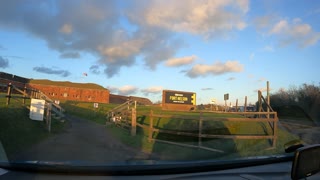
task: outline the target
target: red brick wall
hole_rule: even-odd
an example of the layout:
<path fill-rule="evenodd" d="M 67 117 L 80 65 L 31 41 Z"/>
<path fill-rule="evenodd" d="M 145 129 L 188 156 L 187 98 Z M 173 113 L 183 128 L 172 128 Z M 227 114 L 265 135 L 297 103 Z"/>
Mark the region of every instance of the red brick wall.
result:
<path fill-rule="evenodd" d="M 31 88 L 37 89 L 44 93 L 46 95 L 53 100 L 66 100 L 81 101 L 90 102 L 105 103 L 109 103 L 109 97 L 110 93 L 107 89 L 103 90 L 97 89 L 74 88 L 73 87 L 57 86 L 48 85 L 36 84 L 28 84 L 28 87 Z"/>

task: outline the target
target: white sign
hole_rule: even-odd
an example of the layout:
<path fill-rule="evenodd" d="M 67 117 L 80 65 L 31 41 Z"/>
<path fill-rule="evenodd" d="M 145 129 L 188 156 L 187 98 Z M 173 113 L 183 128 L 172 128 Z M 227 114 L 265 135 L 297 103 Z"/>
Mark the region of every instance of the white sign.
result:
<path fill-rule="evenodd" d="M 59 100 L 55 100 L 54 103 L 58 105 L 60 104 L 60 101 Z"/>
<path fill-rule="evenodd" d="M 94 108 L 98 108 L 98 103 L 94 103 Z"/>
<path fill-rule="evenodd" d="M 44 112 L 45 104 L 45 100 L 33 99 L 31 99 L 30 114 L 30 119 L 34 120 L 43 121 Z"/>

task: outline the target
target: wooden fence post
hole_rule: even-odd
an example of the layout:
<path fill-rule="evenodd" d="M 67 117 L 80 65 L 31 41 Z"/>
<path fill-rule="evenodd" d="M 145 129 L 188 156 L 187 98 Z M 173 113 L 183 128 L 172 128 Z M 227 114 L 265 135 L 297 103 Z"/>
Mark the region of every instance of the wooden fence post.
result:
<path fill-rule="evenodd" d="M 248 111 L 247 110 L 247 96 L 245 96 L 245 101 L 244 108 L 244 112 Z"/>
<path fill-rule="evenodd" d="M 201 138 L 202 132 L 202 125 L 203 121 L 202 116 L 202 112 L 200 112 L 199 123 L 199 127 L 198 142 L 198 147 L 201 147 L 202 145 L 202 136 Z"/>
<path fill-rule="evenodd" d="M 262 93 L 259 89 L 258 94 L 258 112 L 262 112 Z M 258 117 L 261 118 L 261 116 L 259 113 Z"/>
<path fill-rule="evenodd" d="M 50 134 L 51 130 L 51 103 L 47 103 L 47 108 L 46 119 L 48 131 Z"/>
<path fill-rule="evenodd" d="M 238 99 L 236 99 L 236 112 L 238 112 Z"/>
<path fill-rule="evenodd" d="M 278 131 L 277 133 L 278 118 L 277 114 L 276 112 L 274 116 L 273 127 L 273 145 L 272 143 L 273 148 L 276 148 L 277 138 Z"/>
<path fill-rule="evenodd" d="M 270 107 L 269 109 L 270 105 L 270 101 L 269 88 L 269 81 L 267 81 L 267 112 L 268 112 L 267 116 L 268 120 L 270 117 L 269 113 L 270 111 Z"/>
<path fill-rule="evenodd" d="M 25 85 L 24 89 L 23 100 L 23 104 L 24 106 L 26 102 L 26 98 L 27 96 L 26 95 L 27 91 L 27 87 Z"/>
<path fill-rule="evenodd" d="M 153 112 L 151 109 L 150 113 L 150 117 L 149 128 L 149 132 L 148 141 L 151 142 L 153 138 L 152 135 L 153 137 Z"/>
<path fill-rule="evenodd" d="M 132 112 L 131 123 L 131 136 L 135 136 L 136 134 L 136 119 L 137 121 L 136 114 L 136 109 L 134 108 L 132 108 Z"/>
<path fill-rule="evenodd" d="M 6 105 L 9 105 L 10 103 L 11 95 L 12 91 L 12 87 L 11 83 L 8 84 L 7 93 L 7 98 Z"/>

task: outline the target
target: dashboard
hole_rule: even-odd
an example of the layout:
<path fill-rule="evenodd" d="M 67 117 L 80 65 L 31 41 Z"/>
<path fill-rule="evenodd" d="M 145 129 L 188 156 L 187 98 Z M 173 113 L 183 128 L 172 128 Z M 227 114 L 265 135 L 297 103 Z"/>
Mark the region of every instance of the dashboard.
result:
<path fill-rule="evenodd" d="M 213 179 L 227 179 L 252 180 L 275 179 L 291 179 L 291 175 L 292 161 L 284 162 L 270 164 L 238 168 L 225 170 L 213 171 L 202 172 L 196 173 L 177 173 L 179 174 L 172 173 L 168 174 L 165 171 L 159 174 L 151 175 L 142 175 L 144 174 L 136 175 L 123 175 L 119 174 L 115 175 L 110 175 L 106 174 L 100 175 L 80 173 L 68 173 L 36 172 L 20 171 L 16 170 L 0 169 L 0 179 L 40 179 L 50 180 L 53 179 L 65 180 L 74 179 L 82 180 L 89 179 L 95 180 L 106 179 L 167 179 L 198 179 L 202 180 Z M 309 180 L 313 180 L 320 179 L 320 173 L 318 173 L 308 178 Z"/>

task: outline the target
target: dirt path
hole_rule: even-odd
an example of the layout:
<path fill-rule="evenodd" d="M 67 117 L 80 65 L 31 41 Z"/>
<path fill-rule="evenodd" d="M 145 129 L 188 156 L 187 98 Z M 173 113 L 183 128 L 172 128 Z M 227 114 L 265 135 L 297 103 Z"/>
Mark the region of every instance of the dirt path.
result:
<path fill-rule="evenodd" d="M 137 159 L 155 159 L 151 155 L 127 146 L 114 138 L 104 125 L 97 124 L 89 121 L 74 117 L 67 117 L 71 125 L 63 132 L 51 137 L 20 154 L 15 160 L 31 160 L 54 161 L 86 161 L 98 163 L 114 161 L 125 161 Z"/>
<path fill-rule="evenodd" d="M 303 141 L 307 144 L 320 144 L 320 127 L 315 125 L 316 124 L 300 124 L 294 121 L 287 120 L 283 119 L 285 120 L 280 120 L 281 126 L 291 133 L 295 134 Z"/>

